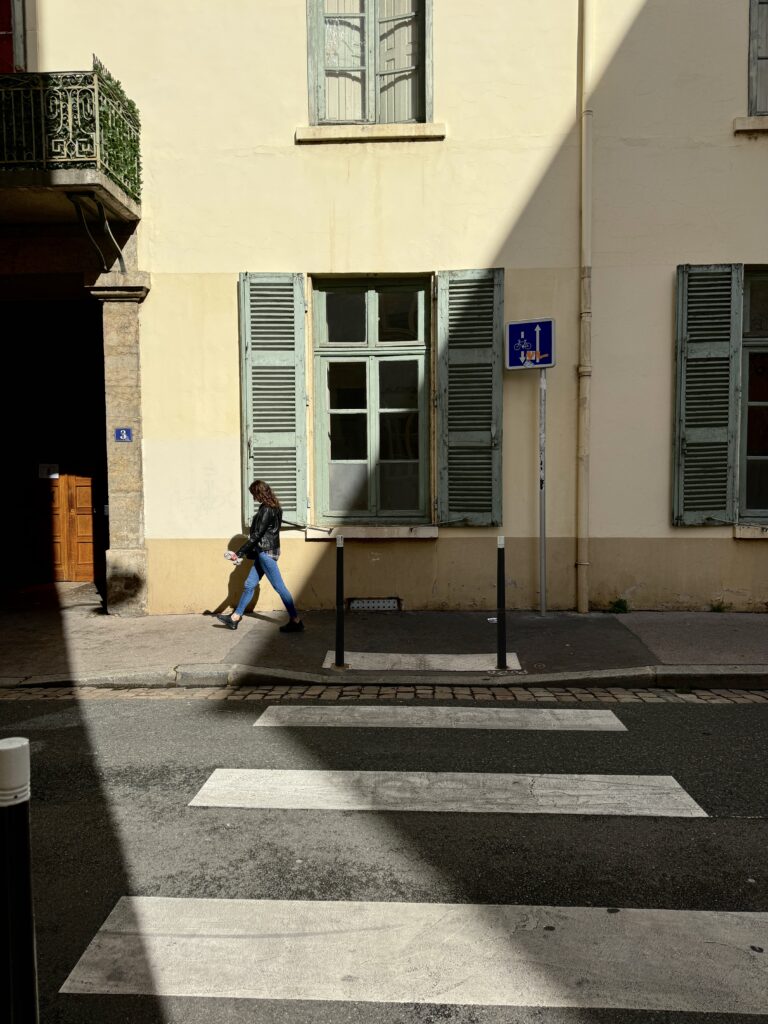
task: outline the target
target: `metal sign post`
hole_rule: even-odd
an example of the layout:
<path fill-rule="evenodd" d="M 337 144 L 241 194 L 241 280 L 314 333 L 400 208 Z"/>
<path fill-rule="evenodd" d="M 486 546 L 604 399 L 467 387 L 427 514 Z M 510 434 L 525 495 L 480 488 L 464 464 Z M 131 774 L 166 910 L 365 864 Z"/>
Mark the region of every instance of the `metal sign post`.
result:
<path fill-rule="evenodd" d="M 547 384 L 546 369 L 539 370 L 539 534 L 539 592 L 540 614 L 545 615 L 546 609 L 547 555 L 546 532 L 546 410 Z"/>
<path fill-rule="evenodd" d="M 535 320 L 510 322 L 506 326 L 505 368 L 512 370 L 539 369 L 538 436 L 539 474 L 539 606 L 542 616 L 546 613 L 547 595 L 546 477 L 546 406 L 547 386 L 546 369 L 555 365 L 555 324 L 553 319 L 542 318 Z"/>

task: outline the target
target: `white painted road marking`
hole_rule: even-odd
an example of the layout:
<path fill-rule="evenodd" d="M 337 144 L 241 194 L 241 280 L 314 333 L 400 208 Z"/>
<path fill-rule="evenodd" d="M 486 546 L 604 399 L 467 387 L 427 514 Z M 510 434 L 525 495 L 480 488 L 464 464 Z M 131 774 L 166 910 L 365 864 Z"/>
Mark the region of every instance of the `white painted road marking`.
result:
<path fill-rule="evenodd" d="M 588 908 L 380 902 L 265 901 L 137 897 L 120 900 L 62 987 L 64 993 L 403 1003 L 638 1009 L 688 1012 L 765 1014 L 766 954 L 754 950 L 768 948 L 768 914 L 758 913 Z"/>
<path fill-rule="evenodd" d="M 708 817 L 671 776 L 476 773 L 244 769 L 216 769 L 191 801 L 190 806 L 329 810 L 579 814 Z"/>
<path fill-rule="evenodd" d="M 255 723 L 255 727 L 274 727 L 419 728 L 499 730 L 626 731 L 625 727 L 611 710 L 597 710 L 539 709 L 387 706 L 285 706 L 273 705 L 268 707 Z"/>
<path fill-rule="evenodd" d="M 497 657 L 496 653 L 478 654 L 427 654 L 405 653 L 381 653 L 344 651 L 345 663 L 350 670 L 371 671 L 390 671 L 483 672 L 497 671 Z M 507 655 L 508 671 L 522 671 L 518 656 L 510 651 Z M 336 659 L 335 651 L 328 651 L 323 662 L 323 668 L 333 667 Z"/>

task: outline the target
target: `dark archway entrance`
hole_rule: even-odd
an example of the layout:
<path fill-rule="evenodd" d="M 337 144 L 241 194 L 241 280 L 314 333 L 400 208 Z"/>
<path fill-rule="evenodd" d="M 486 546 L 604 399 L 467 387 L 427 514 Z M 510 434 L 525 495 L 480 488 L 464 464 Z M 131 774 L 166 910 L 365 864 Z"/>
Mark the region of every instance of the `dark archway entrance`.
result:
<path fill-rule="evenodd" d="M 50 582 L 95 582 L 103 593 L 105 578 L 105 553 L 108 546 L 108 506 L 104 369 L 101 304 L 84 292 L 81 275 L 20 275 L 0 277 L 5 366 L 3 393 L 6 456 L 3 519 L 6 559 L 6 582 L 15 587 Z"/>

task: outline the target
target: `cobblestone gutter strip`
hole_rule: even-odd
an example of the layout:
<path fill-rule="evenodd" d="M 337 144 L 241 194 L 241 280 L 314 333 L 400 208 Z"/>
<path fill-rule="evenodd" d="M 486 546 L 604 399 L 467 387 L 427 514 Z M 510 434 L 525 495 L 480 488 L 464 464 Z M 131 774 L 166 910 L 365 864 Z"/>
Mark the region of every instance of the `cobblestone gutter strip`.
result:
<path fill-rule="evenodd" d="M 308 685 L 265 685 L 258 686 L 223 687 L 219 686 L 110 688 L 102 686 L 16 687 L 0 691 L 0 701 L 57 700 L 199 700 L 283 703 L 298 701 L 344 702 L 367 701 L 459 701 L 467 703 L 519 703 L 576 704 L 597 702 L 602 704 L 647 703 L 730 704 L 768 704 L 768 694 L 742 689 L 703 689 L 682 693 L 660 688 L 592 687 L 544 687 L 457 685 L 426 686 Z"/>
<path fill-rule="evenodd" d="M 662 688 L 677 689 L 715 689 L 768 690 L 768 665 L 665 665 L 539 674 L 521 672 L 477 673 L 370 673 L 330 670 L 311 673 L 217 662 L 208 664 L 178 665 L 167 670 L 147 670 L 96 675 L 74 674 L 66 678 L 61 675 L 48 675 L 0 677 L 0 689 L 72 686 L 117 689 L 142 687 L 147 689 L 269 686 L 292 687 L 391 687 L 430 688 L 490 687 L 497 689 L 549 687 L 612 687 L 630 690 Z"/>

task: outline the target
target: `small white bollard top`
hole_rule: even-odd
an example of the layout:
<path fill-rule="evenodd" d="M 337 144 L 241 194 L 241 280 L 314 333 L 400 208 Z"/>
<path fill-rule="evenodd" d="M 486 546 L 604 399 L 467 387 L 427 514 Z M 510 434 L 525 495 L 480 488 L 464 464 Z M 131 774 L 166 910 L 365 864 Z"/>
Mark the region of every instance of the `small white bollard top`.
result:
<path fill-rule="evenodd" d="M 28 738 L 13 737 L 0 740 L 0 807 L 8 807 L 30 800 L 30 751 Z"/>

